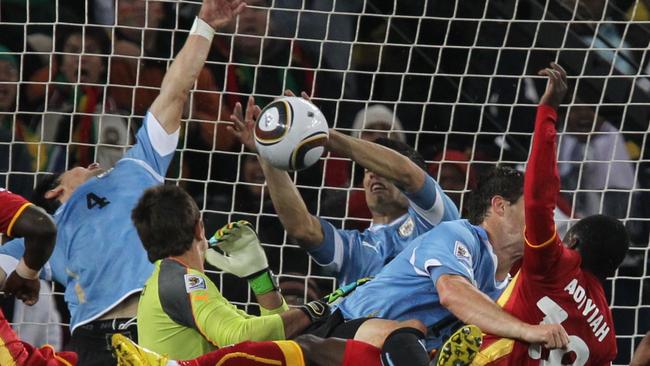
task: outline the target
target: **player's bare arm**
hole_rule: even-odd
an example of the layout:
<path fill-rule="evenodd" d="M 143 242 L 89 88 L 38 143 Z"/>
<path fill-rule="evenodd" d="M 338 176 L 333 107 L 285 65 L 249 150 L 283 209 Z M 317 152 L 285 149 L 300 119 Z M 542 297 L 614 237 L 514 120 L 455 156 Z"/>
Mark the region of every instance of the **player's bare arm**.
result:
<path fill-rule="evenodd" d="M 320 221 L 309 213 L 305 203 L 287 172 L 275 168 L 260 157 L 260 163 L 266 179 L 266 183 L 275 209 L 288 235 L 296 239 L 303 248 L 310 249 L 319 245 L 324 239 Z M 246 148 L 251 151 L 256 152 L 253 134 L 254 123 L 262 110 L 256 105 L 253 97 L 249 97 L 244 115 L 241 104 L 237 103 L 231 118 L 234 124 L 230 129 Z"/>
<path fill-rule="evenodd" d="M 474 287 L 468 280 L 461 276 L 455 275 L 441 275 L 435 285 L 440 297 L 440 303 L 464 323 L 477 325 L 483 332 L 507 338 L 518 339 L 530 343 L 541 344 L 550 349 L 563 348 L 569 343 L 568 335 L 562 326 L 558 324 L 552 324 L 530 325 L 519 320 L 503 310 L 487 296 Z"/>
<path fill-rule="evenodd" d="M 330 129 L 330 136 L 326 146 L 331 151 L 341 156 L 349 158 L 362 166 L 366 169 L 389 180 L 397 186 L 409 193 L 413 193 L 419 191 L 425 183 L 426 173 L 408 158 L 401 154 L 386 147 L 341 133 L 333 129 Z"/>
<path fill-rule="evenodd" d="M 635 351 L 632 359 L 629 366 L 650 366 L 650 330 L 642 340 L 637 347 Z"/>
<path fill-rule="evenodd" d="M 27 304 L 32 305 L 37 302 L 40 288 L 40 283 L 38 277 L 38 273 L 50 256 L 54 247 L 56 238 L 56 227 L 50 216 L 37 206 L 31 205 L 26 207 L 17 219 L 13 227 L 12 235 L 15 237 L 24 237 L 25 245 L 25 253 L 18 265 L 15 271 L 10 274 L 6 282 L 3 290 L 8 294 L 13 295 Z"/>
<path fill-rule="evenodd" d="M 397 152 L 383 146 L 338 132 L 334 129 L 329 129 L 330 134 L 328 142 L 326 145 L 329 151 L 333 152 L 340 156 L 348 158 L 354 161 L 372 172 L 389 180 L 394 184 L 409 193 L 413 193 L 419 191 L 423 186 L 425 182 L 426 173 L 408 158 Z M 311 101 L 311 99 L 303 90 L 300 96 Z M 286 90 L 285 95 L 290 96 L 294 96 L 293 92 Z"/>
<path fill-rule="evenodd" d="M 214 29 L 227 23 L 247 6 L 243 0 L 204 0 L 197 18 L 187 40 L 167 71 L 162 83 L 160 93 L 151 106 L 150 110 L 169 135 L 179 129 L 181 115 L 190 90 L 193 86 L 207 58 L 210 47 Z"/>

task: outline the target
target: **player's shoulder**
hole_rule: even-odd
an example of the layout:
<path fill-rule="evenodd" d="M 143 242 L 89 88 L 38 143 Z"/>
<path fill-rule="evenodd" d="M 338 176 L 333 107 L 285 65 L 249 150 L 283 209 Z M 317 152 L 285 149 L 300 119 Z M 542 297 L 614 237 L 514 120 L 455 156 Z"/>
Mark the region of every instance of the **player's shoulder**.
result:
<path fill-rule="evenodd" d="M 463 219 L 458 219 L 460 220 L 455 220 L 442 222 L 432 229 L 423 235 L 427 235 L 431 237 L 436 237 L 444 239 L 449 239 L 454 238 L 459 239 L 463 239 L 467 241 L 476 241 L 474 240 L 469 240 L 475 238 L 475 229 L 468 221 Z"/>
<path fill-rule="evenodd" d="M 0 188 L 0 200 L 5 201 L 21 201 L 26 202 L 26 199 L 23 197 L 10 191 L 5 189 L 6 188 Z"/>

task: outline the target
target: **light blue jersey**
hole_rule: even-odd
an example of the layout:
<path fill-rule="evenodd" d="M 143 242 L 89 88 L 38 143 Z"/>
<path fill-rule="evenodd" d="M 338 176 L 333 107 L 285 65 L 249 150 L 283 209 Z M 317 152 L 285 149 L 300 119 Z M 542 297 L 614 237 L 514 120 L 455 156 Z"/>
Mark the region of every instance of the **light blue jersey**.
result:
<path fill-rule="evenodd" d="M 432 230 L 420 236 L 412 242 L 371 281 L 359 287 L 340 303 L 339 308 L 346 320 L 367 317 L 378 317 L 393 320 L 419 319 L 430 329 L 435 324 L 452 314 L 441 305 L 435 283 L 442 274 L 462 275 L 483 292 L 495 299 L 508 282 L 496 283 L 495 276 L 497 259 L 487 238 L 487 234 L 481 227 L 471 225 L 467 220 L 454 221 L 442 223 Z M 438 348 L 442 340 L 451 334 L 448 325 L 437 338 L 431 333 L 427 335 L 427 350 Z"/>
<path fill-rule="evenodd" d="M 373 225 L 364 231 L 337 229 L 327 221 L 320 219 L 324 235 L 324 239 L 320 246 L 308 252 L 316 262 L 324 266 L 329 266 L 335 271 L 339 285 L 349 283 L 361 278 L 375 275 L 407 246 L 409 242 L 431 229 L 441 222 L 459 219 L 458 210 L 454 203 L 442 190 L 436 181 L 427 175 L 424 186 L 418 192 L 410 194 L 406 193 L 410 206 L 407 213 L 389 224 L 381 225 Z"/>
<path fill-rule="evenodd" d="M 160 140 L 162 128 L 149 112 L 137 136 L 137 142 L 112 169 L 84 183 L 75 190 L 67 202 L 56 211 L 54 218 L 58 228 L 56 244 L 51 257 L 42 274 L 45 279 L 53 279 L 65 286 L 65 299 L 71 313 L 71 329 L 96 319 L 130 295 L 140 291 L 153 270 L 153 265 L 148 259 L 131 219 L 131 212 L 144 191 L 151 186 L 162 184 L 168 167 L 173 157 L 173 149 L 162 157 L 154 147 L 150 137 Z M 24 251 L 23 240 L 16 240 L 0 248 L 0 254 L 8 254 L 19 259 Z M 168 147 L 174 143 L 166 141 Z"/>

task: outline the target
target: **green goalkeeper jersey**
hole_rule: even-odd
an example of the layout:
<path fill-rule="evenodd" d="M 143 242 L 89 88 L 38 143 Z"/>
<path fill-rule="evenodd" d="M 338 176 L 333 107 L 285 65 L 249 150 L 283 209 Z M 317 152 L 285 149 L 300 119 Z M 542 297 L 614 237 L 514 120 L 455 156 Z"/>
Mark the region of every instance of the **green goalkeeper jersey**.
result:
<path fill-rule="evenodd" d="M 176 260 L 168 258 L 155 262 L 154 272 L 147 281 L 140 297 L 137 316 L 137 324 L 139 344 L 158 353 L 169 355 L 171 359 L 191 359 L 209 352 L 217 348 L 245 341 L 285 340 L 283 321 L 278 314 L 289 309 L 284 302 L 282 307 L 271 310 L 261 309 L 262 316 L 252 316 L 237 308 L 225 299 L 211 280 L 204 274 L 188 267 Z"/>

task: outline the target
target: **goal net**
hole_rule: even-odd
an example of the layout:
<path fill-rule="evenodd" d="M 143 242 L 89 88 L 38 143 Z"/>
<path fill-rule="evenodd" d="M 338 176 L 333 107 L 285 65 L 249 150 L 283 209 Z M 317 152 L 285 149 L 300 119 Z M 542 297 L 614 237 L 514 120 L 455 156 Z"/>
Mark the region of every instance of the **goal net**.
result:
<path fill-rule="evenodd" d="M 386 135 L 414 146 L 427 160 L 429 172 L 462 209 L 463 199 L 481 173 L 495 164 L 507 164 L 523 169 L 529 153 L 536 106 L 546 83 L 536 72 L 555 60 L 568 71 L 570 88 L 559 116 L 559 155 L 562 191 L 556 212 L 560 232 L 578 218 L 599 212 L 623 219 L 632 237 L 632 249 L 618 273 L 607 281 L 620 349 L 616 364 L 627 364 L 635 346 L 650 328 L 650 288 L 648 258 L 650 222 L 650 149 L 647 145 L 650 91 L 650 66 L 646 51 L 650 30 L 650 4 L 644 1 L 531 0 L 433 1 L 250 0 L 244 15 L 217 32 L 208 60 L 188 101 L 178 151 L 168 175 L 169 182 L 183 186 L 197 200 L 209 232 L 232 220 L 248 219 L 259 231 L 271 265 L 286 296 L 296 304 L 319 297 L 337 287 L 330 271 L 317 265 L 285 233 L 265 189 L 264 178 L 255 156 L 245 151 L 227 128 L 234 105 L 253 94 L 261 107 L 286 90 L 309 92 L 333 128 L 370 140 Z M 113 165 L 132 141 L 150 104 L 157 94 L 164 72 L 184 42 L 200 2 L 178 0 L 57 0 L 6 1 L 0 3 L 0 185 L 28 197 L 42 174 L 96 161 L 106 166 Z M 310 169 L 292 175 L 310 211 L 341 227 L 363 229 L 370 223 L 361 183 L 364 169 L 336 156 L 329 156 Z M 4 301 L 19 330 L 36 326 L 34 333 L 47 336 L 35 343 L 54 343 L 50 336 L 67 325 L 60 287 L 55 287 L 43 309 L 30 311 Z M 216 271 L 209 271 L 226 297 L 254 312 L 254 299 L 244 282 Z M 60 309 L 62 318 L 53 317 L 52 307 Z"/>

